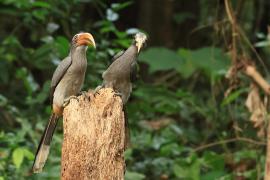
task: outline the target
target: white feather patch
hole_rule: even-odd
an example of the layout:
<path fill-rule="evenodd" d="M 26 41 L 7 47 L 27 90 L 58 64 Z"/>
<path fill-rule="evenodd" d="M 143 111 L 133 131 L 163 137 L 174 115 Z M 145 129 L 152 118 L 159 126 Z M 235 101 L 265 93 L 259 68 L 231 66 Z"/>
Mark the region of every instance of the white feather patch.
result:
<path fill-rule="evenodd" d="M 42 172 L 44 166 L 48 156 L 49 152 L 50 146 L 46 145 L 42 145 L 38 153 L 33 167 L 33 171 L 34 173 L 38 173 Z"/>

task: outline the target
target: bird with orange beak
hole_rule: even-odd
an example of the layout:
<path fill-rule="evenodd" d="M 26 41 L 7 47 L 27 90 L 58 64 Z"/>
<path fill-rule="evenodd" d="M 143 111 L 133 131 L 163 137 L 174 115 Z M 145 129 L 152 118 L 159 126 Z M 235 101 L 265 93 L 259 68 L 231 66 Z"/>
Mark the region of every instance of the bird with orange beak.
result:
<path fill-rule="evenodd" d="M 34 173 L 41 172 L 44 166 L 47 159 L 49 153 L 50 145 L 58 120 L 62 115 L 64 107 L 68 103 L 70 99 L 76 97 L 80 91 L 82 87 L 84 80 L 87 67 L 87 62 L 86 53 L 88 46 L 93 46 L 95 49 L 95 42 L 93 36 L 89 33 L 80 33 L 75 35 L 72 39 L 71 43 L 70 52 L 68 56 L 63 60 L 61 62 L 56 69 L 53 75 L 51 83 L 50 96 L 51 101 L 52 105 L 52 113 L 42 137 L 39 145 L 37 151 L 32 169 Z"/>

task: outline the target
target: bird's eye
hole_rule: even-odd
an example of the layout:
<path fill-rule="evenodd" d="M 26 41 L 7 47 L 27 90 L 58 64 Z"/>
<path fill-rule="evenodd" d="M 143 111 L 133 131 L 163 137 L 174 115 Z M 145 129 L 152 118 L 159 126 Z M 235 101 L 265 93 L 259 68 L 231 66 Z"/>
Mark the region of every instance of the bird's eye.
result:
<path fill-rule="evenodd" d="M 72 42 L 76 42 L 78 38 L 78 34 L 77 34 L 72 38 Z"/>

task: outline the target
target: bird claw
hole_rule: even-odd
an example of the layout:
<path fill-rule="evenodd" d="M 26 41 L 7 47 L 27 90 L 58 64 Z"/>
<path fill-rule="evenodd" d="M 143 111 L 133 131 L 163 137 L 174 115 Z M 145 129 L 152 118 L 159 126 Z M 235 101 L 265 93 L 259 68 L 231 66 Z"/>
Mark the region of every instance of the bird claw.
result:
<path fill-rule="evenodd" d="M 87 96 L 88 92 L 86 91 L 82 91 L 78 93 L 79 97 L 81 94 L 83 96 Z"/>
<path fill-rule="evenodd" d="M 96 89 L 95 88 L 93 95 L 94 93 L 94 97 L 95 97 L 97 93 L 99 96 L 99 92 L 98 91 L 103 88 L 105 87 L 101 85 L 99 86 L 97 86 Z"/>
<path fill-rule="evenodd" d="M 65 99 L 63 105 L 64 108 L 69 104 L 71 99 L 77 99 L 75 100 L 79 101 L 78 97 L 73 95 L 74 96 L 71 96 Z"/>
<path fill-rule="evenodd" d="M 123 97 L 122 93 L 116 92 L 114 94 L 114 98 L 115 96 L 119 96 L 121 99 Z"/>

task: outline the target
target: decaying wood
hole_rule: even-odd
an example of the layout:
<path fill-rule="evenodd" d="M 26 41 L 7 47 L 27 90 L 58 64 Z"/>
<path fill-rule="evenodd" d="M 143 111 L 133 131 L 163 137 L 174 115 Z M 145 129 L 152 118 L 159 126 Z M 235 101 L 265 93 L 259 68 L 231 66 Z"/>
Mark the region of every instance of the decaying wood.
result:
<path fill-rule="evenodd" d="M 64 110 L 63 116 L 64 136 L 62 151 L 61 174 L 62 180 L 72 180 L 76 179 L 83 180 L 120 180 L 124 179 L 125 164 L 123 155 L 124 151 L 125 131 L 123 107 L 122 102 L 120 97 L 115 95 L 112 89 L 102 89 L 94 96 L 92 93 L 88 93 L 79 97 L 79 100 L 72 99 L 69 105 Z"/>

